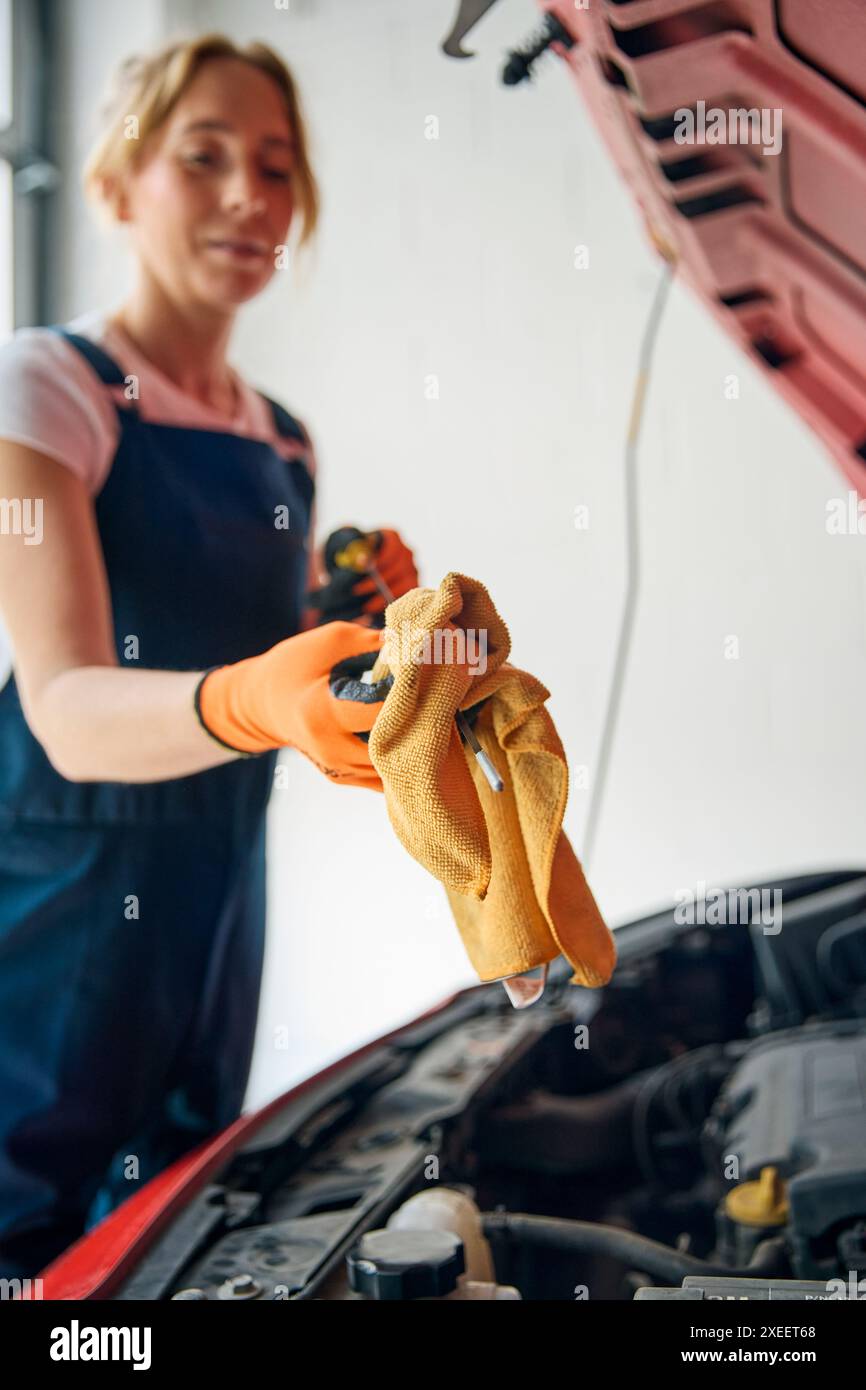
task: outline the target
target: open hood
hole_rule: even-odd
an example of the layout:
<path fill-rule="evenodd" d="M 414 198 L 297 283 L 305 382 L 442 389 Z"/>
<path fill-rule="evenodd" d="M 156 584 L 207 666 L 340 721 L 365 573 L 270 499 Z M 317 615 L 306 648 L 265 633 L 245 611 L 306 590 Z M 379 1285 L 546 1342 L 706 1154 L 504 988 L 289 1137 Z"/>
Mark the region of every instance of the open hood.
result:
<path fill-rule="evenodd" d="M 600 131 L 641 209 L 651 238 L 785 397 L 819 436 L 855 490 L 866 493 L 866 5 L 857 0 L 616 0 L 542 0 L 543 26 L 527 45 L 512 52 L 502 79 L 511 85 L 530 75 L 535 59 L 551 48 L 569 65 Z M 443 49 L 453 57 L 469 56 L 461 41 L 497 0 L 464 0 Z"/>

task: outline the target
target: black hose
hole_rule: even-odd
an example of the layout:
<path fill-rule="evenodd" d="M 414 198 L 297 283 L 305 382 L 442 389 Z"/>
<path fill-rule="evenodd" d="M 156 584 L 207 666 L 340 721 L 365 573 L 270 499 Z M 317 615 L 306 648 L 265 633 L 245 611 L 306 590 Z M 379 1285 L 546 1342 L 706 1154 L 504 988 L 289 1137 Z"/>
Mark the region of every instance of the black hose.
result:
<path fill-rule="evenodd" d="M 745 1051 L 747 1044 L 738 1040 L 733 1042 L 708 1044 L 653 1068 L 646 1073 L 635 1101 L 632 1123 L 634 1153 L 645 1181 L 651 1192 L 665 1190 L 668 1185 L 658 1171 L 652 1148 L 649 1120 L 651 1109 L 658 1095 L 667 1084 L 669 1078 L 690 1078 L 696 1073 L 705 1080 L 711 1075 L 721 1085 L 736 1061 Z M 690 1127 L 685 1123 L 684 1130 L 688 1133 Z"/>
<path fill-rule="evenodd" d="M 606 1224 L 518 1213 L 482 1213 L 482 1227 L 485 1235 L 492 1238 L 501 1237 L 519 1245 L 551 1248 L 565 1251 L 608 1255 L 637 1270 L 675 1284 L 688 1275 L 724 1275 L 732 1277 L 757 1277 L 777 1273 L 783 1250 L 781 1238 L 768 1239 L 758 1245 L 748 1267 L 740 1268 L 710 1262 L 677 1250 L 634 1232 Z"/>
<path fill-rule="evenodd" d="M 862 912 L 835 923 L 823 932 L 816 945 L 816 963 L 819 975 L 830 991 L 835 993 L 838 998 L 843 998 L 851 991 L 851 978 L 850 963 L 847 971 L 840 971 L 835 965 L 833 959 L 834 949 L 840 941 L 861 935 L 866 927 L 866 913 Z"/>

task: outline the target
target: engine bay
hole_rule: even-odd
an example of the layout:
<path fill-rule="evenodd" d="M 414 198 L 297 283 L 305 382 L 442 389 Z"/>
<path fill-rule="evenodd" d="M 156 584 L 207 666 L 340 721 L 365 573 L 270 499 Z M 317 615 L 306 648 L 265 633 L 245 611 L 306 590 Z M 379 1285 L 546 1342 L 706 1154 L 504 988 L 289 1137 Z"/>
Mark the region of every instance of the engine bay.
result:
<path fill-rule="evenodd" d="M 609 985 L 596 991 L 570 985 L 563 960 L 552 965 L 543 997 L 528 1009 L 514 1009 L 497 983 L 468 989 L 443 1006 L 299 1089 L 184 1208 L 113 1296 L 119 1299 L 320 1299 L 483 1297 L 553 1300 L 660 1298 L 829 1298 L 842 1296 L 866 1274 L 866 874 L 842 870 L 759 885 L 782 896 L 784 922 L 712 920 L 709 912 L 683 924 L 672 909 L 618 928 L 619 965 Z"/>

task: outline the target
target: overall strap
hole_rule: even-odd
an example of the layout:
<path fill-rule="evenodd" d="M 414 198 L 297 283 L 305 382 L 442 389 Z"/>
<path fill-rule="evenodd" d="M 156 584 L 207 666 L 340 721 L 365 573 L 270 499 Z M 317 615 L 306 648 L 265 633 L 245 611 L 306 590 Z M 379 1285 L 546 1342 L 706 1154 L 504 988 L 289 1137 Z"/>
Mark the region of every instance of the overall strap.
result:
<path fill-rule="evenodd" d="M 270 408 L 277 432 L 280 436 L 294 440 L 307 450 L 311 448 L 309 439 L 299 422 L 283 407 L 263 392 L 258 393 Z M 296 487 L 307 509 L 308 521 L 316 489 L 315 481 L 303 456 L 296 456 L 287 460 L 289 469 Z"/>
<path fill-rule="evenodd" d="M 270 408 L 276 429 L 280 436 L 294 439 L 304 445 L 308 445 L 309 442 L 302 428 L 296 419 L 283 407 L 263 392 L 258 393 Z"/>
<path fill-rule="evenodd" d="M 50 330 L 63 336 L 85 358 L 105 385 L 126 385 L 126 377 L 117 364 L 103 349 L 87 338 L 70 332 L 60 325 L 49 325 Z"/>

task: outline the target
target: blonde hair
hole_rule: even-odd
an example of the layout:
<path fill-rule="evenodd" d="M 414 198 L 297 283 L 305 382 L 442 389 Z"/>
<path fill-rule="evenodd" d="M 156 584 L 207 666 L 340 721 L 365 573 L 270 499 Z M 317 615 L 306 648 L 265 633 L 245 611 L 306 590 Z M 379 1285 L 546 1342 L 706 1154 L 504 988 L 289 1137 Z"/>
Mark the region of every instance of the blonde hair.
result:
<path fill-rule="evenodd" d="M 296 191 L 296 207 L 303 221 L 298 247 L 311 240 L 318 222 L 320 203 L 318 186 L 309 161 L 308 137 L 295 81 L 287 65 L 271 47 L 255 40 L 242 47 L 226 36 L 214 33 L 190 39 L 174 41 L 149 54 L 127 57 L 117 68 L 101 116 L 102 132 L 91 149 L 83 168 L 84 194 L 105 213 L 113 209 L 113 199 L 106 195 L 103 180 L 112 179 L 134 165 L 148 136 L 163 124 L 203 63 L 211 58 L 233 58 L 245 61 L 272 78 L 282 93 L 295 143 L 293 185 Z M 127 137 L 127 123 L 132 114 L 137 118 L 137 139 Z"/>

